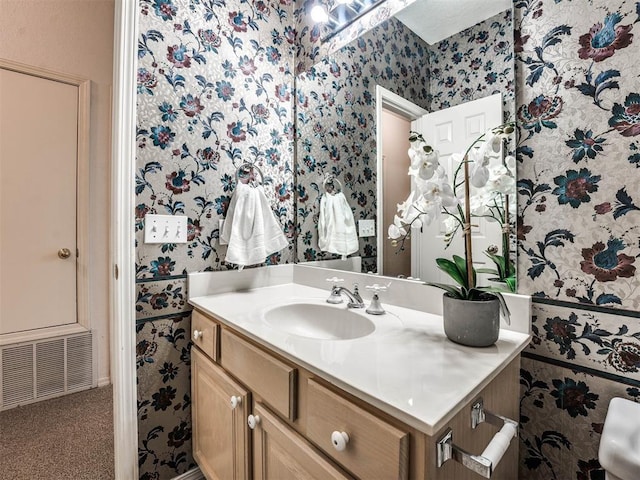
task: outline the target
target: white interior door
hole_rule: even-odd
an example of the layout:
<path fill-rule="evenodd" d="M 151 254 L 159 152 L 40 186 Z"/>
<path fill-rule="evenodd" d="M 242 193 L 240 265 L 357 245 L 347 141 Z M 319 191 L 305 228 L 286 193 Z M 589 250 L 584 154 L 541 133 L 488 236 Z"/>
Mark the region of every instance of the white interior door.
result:
<path fill-rule="evenodd" d="M 451 160 L 451 155 L 455 153 L 464 153 L 471 143 L 488 130 L 503 123 L 501 94 L 494 95 L 428 114 L 413 122 L 412 128 L 422 134 L 427 142 L 440 152 L 440 164 L 447 170 L 450 182 L 457 167 Z M 414 240 L 412 244 L 412 276 L 431 282 L 452 283 L 450 277 L 436 267 L 436 258 L 442 257 L 449 258 L 454 254 L 464 257 L 464 242 L 461 230 L 445 251 L 443 216 L 440 222 L 433 222 L 430 226 L 424 225 L 421 234 L 419 230 L 412 232 Z M 501 246 L 501 226 L 495 222 L 474 218 L 472 229 L 474 264 L 476 268 L 490 267 L 489 260 L 483 253 L 491 245 Z M 459 198 L 463 195 L 461 188 Z"/>
<path fill-rule="evenodd" d="M 78 140 L 78 86 L 37 76 L 0 68 L 0 335 L 75 323 L 77 319 L 76 293 L 76 179 Z M 67 249 L 71 255 L 63 259 L 66 253 L 63 249 Z"/>

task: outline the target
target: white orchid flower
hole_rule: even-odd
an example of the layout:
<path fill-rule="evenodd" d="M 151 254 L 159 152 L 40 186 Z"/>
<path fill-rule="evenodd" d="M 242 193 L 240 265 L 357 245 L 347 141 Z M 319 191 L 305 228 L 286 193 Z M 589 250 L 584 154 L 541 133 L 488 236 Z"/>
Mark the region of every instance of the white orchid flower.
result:
<path fill-rule="evenodd" d="M 483 156 L 491 158 L 495 158 L 499 156 L 502 150 L 502 145 L 503 137 L 497 134 L 496 134 L 491 130 L 486 133 L 484 138 L 484 142 L 481 148 L 482 154 Z"/>
<path fill-rule="evenodd" d="M 447 216 L 447 217 L 443 222 L 443 227 L 445 235 L 445 237 L 450 235 L 454 233 L 455 229 L 458 227 L 459 223 L 457 219 L 455 217 L 451 216 Z"/>
<path fill-rule="evenodd" d="M 489 179 L 486 186 L 490 190 L 504 194 L 512 192 L 515 187 L 515 179 L 507 167 L 503 165 L 497 165 L 489 168 Z"/>
<path fill-rule="evenodd" d="M 491 159 L 485 155 L 482 149 L 471 149 L 468 154 L 468 161 L 470 162 L 469 177 L 470 182 L 474 187 L 479 188 L 484 187 L 489 179 L 489 173 L 488 166 Z"/>
<path fill-rule="evenodd" d="M 435 151 L 429 154 L 425 153 L 416 157 L 417 161 L 413 162 L 409 170 L 409 174 L 414 177 L 424 180 L 428 180 L 432 178 L 440 166 L 437 152 Z"/>
<path fill-rule="evenodd" d="M 407 232 L 402 223 L 402 219 L 395 215 L 394 219 L 394 223 L 390 224 L 388 230 L 388 235 L 390 239 L 397 239 L 406 235 Z"/>
<path fill-rule="evenodd" d="M 515 178 L 516 168 L 516 159 L 513 155 L 509 155 L 504 159 L 504 163 L 506 167 L 509 171 L 511 175 Z"/>
<path fill-rule="evenodd" d="M 479 189 L 470 199 L 470 210 L 473 215 L 481 216 L 489 213 L 489 206 L 492 206 L 494 204 L 495 194 L 488 189 Z"/>

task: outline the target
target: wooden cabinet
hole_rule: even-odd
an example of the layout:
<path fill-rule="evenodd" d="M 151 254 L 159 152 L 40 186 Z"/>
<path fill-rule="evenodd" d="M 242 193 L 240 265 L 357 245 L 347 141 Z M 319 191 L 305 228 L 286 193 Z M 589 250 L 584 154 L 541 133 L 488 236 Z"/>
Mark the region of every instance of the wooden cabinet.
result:
<path fill-rule="evenodd" d="M 486 423 L 471 429 L 471 404 L 482 396 L 487 409 L 504 416 L 517 419 L 519 406 L 518 387 L 519 357 L 512 361 L 477 395 L 431 437 L 320 378 L 311 372 L 200 312 L 194 312 L 193 329 L 205 334 L 195 336 L 192 359 L 193 434 L 194 456 L 207 480 L 241 480 L 253 478 L 257 480 L 355 479 L 370 480 L 477 480 L 482 477 L 452 460 L 436 468 L 436 444 L 450 428 L 454 433 L 454 443 L 467 451 L 480 454 L 498 429 Z M 513 441 L 493 473 L 493 480 L 512 480 L 517 477 L 518 441 Z M 258 420 L 251 431 L 246 421 L 250 415 Z"/>
<path fill-rule="evenodd" d="M 288 479 L 303 480 L 346 480 L 351 478 L 329 462 L 301 436 L 283 422 L 262 405 L 256 404 L 253 413 L 260 419 L 253 432 L 254 450 L 254 480 L 284 480 Z"/>
<path fill-rule="evenodd" d="M 217 362 L 218 360 L 219 344 L 219 324 L 197 311 L 192 312 L 191 333 L 191 338 L 194 344 L 201 349 L 201 351 L 213 360 Z"/>
<path fill-rule="evenodd" d="M 250 478 L 249 451 L 249 431 L 246 421 L 251 404 L 250 394 L 199 350 L 194 348 L 192 352 L 193 450 L 194 457 L 208 480 L 237 480 Z"/>
<path fill-rule="evenodd" d="M 398 429 L 311 379 L 308 383 L 307 402 L 307 437 L 326 453 L 359 478 L 368 479 L 378 478 L 401 479 L 408 479 L 409 435 L 407 431 Z M 344 448 L 334 443 L 343 442 Z"/>

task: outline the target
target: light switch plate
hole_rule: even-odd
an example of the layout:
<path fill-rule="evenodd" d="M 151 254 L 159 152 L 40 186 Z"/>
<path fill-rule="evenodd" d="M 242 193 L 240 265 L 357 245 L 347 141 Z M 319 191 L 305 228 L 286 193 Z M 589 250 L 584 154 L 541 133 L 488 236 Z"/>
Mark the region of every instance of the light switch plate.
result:
<path fill-rule="evenodd" d="M 145 243 L 149 244 L 168 243 L 187 243 L 187 223 L 188 217 L 181 215 L 163 215 L 147 214 L 145 217 Z"/>
<path fill-rule="evenodd" d="M 375 220 L 371 219 L 362 219 L 358 221 L 358 227 L 359 237 L 371 237 L 376 235 L 375 228 Z"/>

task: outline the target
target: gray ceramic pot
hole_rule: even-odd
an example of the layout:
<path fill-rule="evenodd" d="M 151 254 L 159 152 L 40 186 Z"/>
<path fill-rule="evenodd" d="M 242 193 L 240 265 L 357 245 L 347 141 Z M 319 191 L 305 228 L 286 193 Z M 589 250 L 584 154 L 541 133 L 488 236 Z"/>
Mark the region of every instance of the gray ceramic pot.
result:
<path fill-rule="evenodd" d="M 443 319 L 445 333 L 449 339 L 458 344 L 475 347 L 487 347 L 492 345 L 498 340 L 500 324 L 500 301 L 495 295 L 487 294 L 487 300 L 462 300 L 450 297 L 446 292 L 443 296 Z"/>

